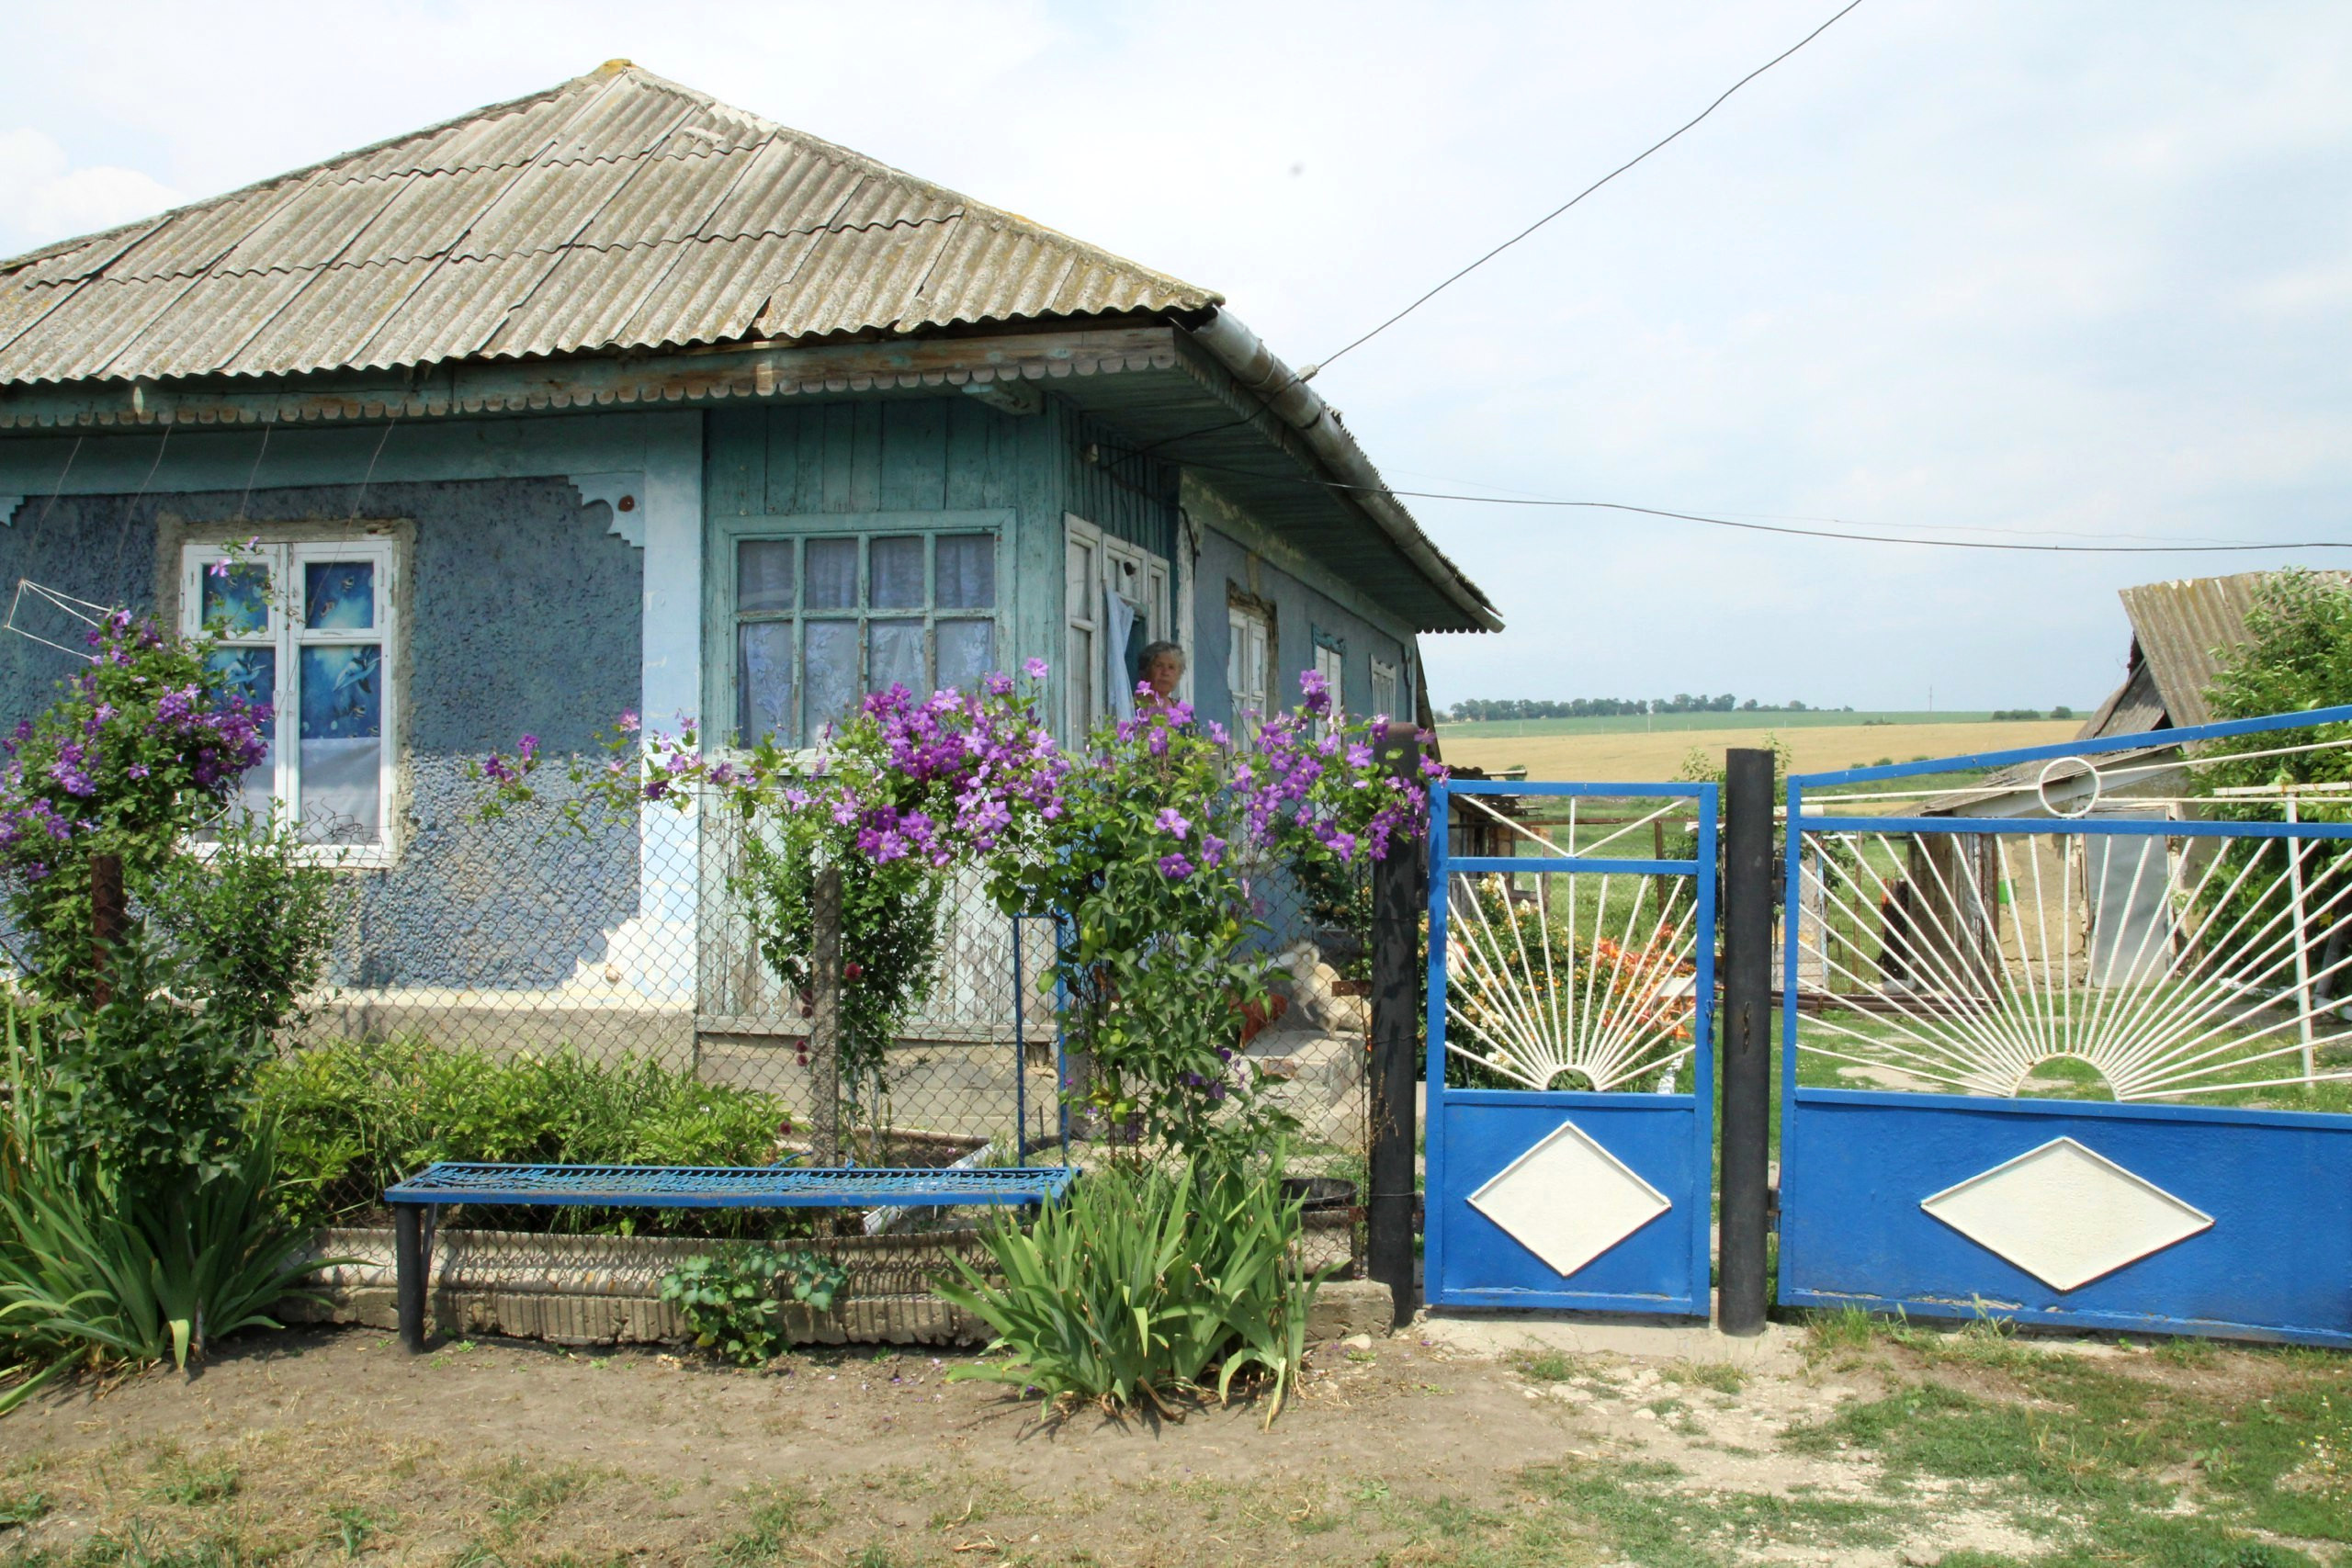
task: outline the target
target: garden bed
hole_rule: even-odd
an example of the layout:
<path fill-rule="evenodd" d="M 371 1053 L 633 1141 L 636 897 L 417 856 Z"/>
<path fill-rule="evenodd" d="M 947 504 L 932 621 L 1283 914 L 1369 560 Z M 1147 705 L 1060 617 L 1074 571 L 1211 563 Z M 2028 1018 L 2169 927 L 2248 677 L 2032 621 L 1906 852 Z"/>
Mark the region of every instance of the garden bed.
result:
<path fill-rule="evenodd" d="M 672 1343 L 688 1337 L 684 1319 L 659 1297 L 662 1276 L 687 1258 L 709 1254 L 718 1243 L 692 1237 L 575 1235 L 444 1228 L 436 1234 L 428 1301 L 435 1332 L 456 1336 L 502 1336 L 566 1345 Z M 977 1228 L 967 1226 L 913 1234 L 803 1238 L 794 1244 L 842 1263 L 850 1282 L 831 1311 L 788 1308 L 793 1338 L 817 1344 L 980 1345 L 991 1337 L 985 1325 L 932 1293 L 930 1281 L 959 1258 L 987 1270 L 990 1263 Z M 312 1245 L 311 1257 L 352 1260 L 314 1271 L 306 1283 L 324 1298 L 320 1303 L 288 1303 L 282 1314 L 290 1321 L 396 1328 L 392 1230 L 371 1226 L 322 1229 Z M 1317 1337 L 1386 1330 L 1387 1289 L 1369 1281 L 1335 1280 L 1326 1285 L 1312 1319 Z M 1326 1215 L 1310 1213 L 1308 1220 L 1310 1258 L 1330 1228 Z"/>

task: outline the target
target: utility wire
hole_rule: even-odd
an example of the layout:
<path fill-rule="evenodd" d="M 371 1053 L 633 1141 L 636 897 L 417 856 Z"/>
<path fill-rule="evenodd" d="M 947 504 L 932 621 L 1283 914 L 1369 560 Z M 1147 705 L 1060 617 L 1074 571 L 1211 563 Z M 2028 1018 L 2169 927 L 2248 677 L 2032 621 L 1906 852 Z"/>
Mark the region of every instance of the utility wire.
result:
<path fill-rule="evenodd" d="M 1262 394 L 1245 388 L 1260 405 L 1252 412 L 1232 420 L 1172 435 L 1149 444 L 1129 456 L 1142 457 L 1178 443 L 1251 423 L 1258 415 L 1270 412 L 1272 401 L 1403 319 L 1447 288 L 1531 235 L 1703 121 L 1742 87 L 1800 51 L 1863 2 L 1853 0 L 1792 46 L 1736 81 L 1694 118 L 1540 219 L 1430 288 L 1401 310 L 1316 364 L 1290 372 L 1282 384 Z"/>
<path fill-rule="evenodd" d="M 1364 486 L 1297 475 L 1280 477 L 1290 482 L 1361 497 L 1380 496 L 1394 499 L 1434 500 L 1530 508 L 1615 511 L 1743 531 L 1883 545 L 2030 553 L 2142 554 L 2196 553 L 2247 553 L 2270 551 L 2352 549 L 2352 541 L 2320 540 L 2252 543 L 2198 543 L 2123 545 L 2031 544 L 1885 536 L 1778 525 L 1604 501 L 1525 498 Z M 1275 477 L 1258 470 L 1188 460 L 1187 466 L 1264 479 Z"/>
<path fill-rule="evenodd" d="M 1525 239 L 1701 123 L 1744 86 L 1805 47 L 1861 4 L 1862 0 L 1853 0 L 1792 46 L 1739 79 L 1694 118 L 1540 219 L 1429 289 L 1396 313 L 1320 361 L 1317 368 L 1322 369 L 1408 316 L 1446 288 Z"/>

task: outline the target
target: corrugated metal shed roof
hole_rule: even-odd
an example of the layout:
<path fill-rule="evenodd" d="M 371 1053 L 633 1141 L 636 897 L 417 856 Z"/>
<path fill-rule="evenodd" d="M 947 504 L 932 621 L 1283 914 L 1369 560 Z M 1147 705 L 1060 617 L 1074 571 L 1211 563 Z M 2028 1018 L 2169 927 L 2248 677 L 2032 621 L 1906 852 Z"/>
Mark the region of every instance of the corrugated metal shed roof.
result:
<path fill-rule="evenodd" d="M 0 263 L 0 384 L 374 369 L 468 358 L 535 355 L 1037 319 L 1206 310 L 1221 297 L 619 62 L 550 89 L 160 217 Z"/>

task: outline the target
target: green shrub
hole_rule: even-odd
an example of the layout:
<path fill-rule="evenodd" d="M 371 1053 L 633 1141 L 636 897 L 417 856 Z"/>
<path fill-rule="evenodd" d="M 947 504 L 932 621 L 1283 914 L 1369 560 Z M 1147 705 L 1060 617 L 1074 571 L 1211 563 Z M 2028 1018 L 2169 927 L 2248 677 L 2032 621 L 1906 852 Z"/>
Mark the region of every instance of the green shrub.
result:
<path fill-rule="evenodd" d="M 236 1032 L 274 1032 L 300 1016 L 302 998 L 314 992 L 322 977 L 335 924 L 348 904 L 330 868 L 313 861 L 295 828 L 275 812 L 232 817 L 215 829 L 205 854 L 180 854 L 164 862 L 134 893 L 149 925 L 170 948 L 188 990 L 223 1027 Z"/>
<path fill-rule="evenodd" d="M 241 1163 L 254 1102 L 254 1077 L 271 1049 L 265 1036 L 220 1014 L 182 1000 L 169 988 L 170 972 L 135 927 L 116 946 L 111 998 L 100 1006 L 73 1001 L 50 1011 L 45 1018 L 53 1043 L 42 1072 L 21 1086 L 45 1141 L 132 1194 L 168 1194 L 231 1171 Z"/>
<path fill-rule="evenodd" d="M 317 1224 L 353 1219 L 373 1212 L 386 1186 L 435 1160 L 597 1164 L 763 1165 L 775 1162 L 789 1122 L 780 1102 L 763 1093 L 708 1083 L 646 1058 L 628 1056 L 599 1063 L 569 1050 L 501 1060 L 482 1051 L 400 1041 L 336 1043 L 306 1049 L 273 1062 L 261 1075 L 261 1104 L 282 1128 L 283 1205 L 295 1218 Z M 558 1223 L 591 1225 L 616 1223 L 596 1210 L 560 1210 Z M 675 1226 L 680 1214 L 650 1210 L 639 1217 Z"/>
<path fill-rule="evenodd" d="M 1095 1400 L 1111 1408 L 1146 1404 L 1169 1414 L 1169 1397 L 1201 1387 L 1212 1365 L 1219 1366 L 1214 1392 L 1223 1401 L 1237 1376 L 1254 1368 L 1272 1381 L 1271 1425 L 1303 1359 L 1306 1318 L 1318 1282 L 1298 1261 L 1301 1201 L 1282 1195 L 1280 1159 L 1260 1172 L 1224 1163 L 1138 1170 L 1123 1167 L 1089 1174 L 1025 1231 L 1007 1219 L 985 1237 L 1004 1282 L 995 1284 L 958 1259 L 956 1279 L 940 1282 L 939 1294 L 987 1321 L 1008 1357 L 950 1373 L 1037 1388 L 1051 1398 Z"/>
<path fill-rule="evenodd" d="M 7 1112 L 0 1134 L 0 1341 L 11 1369 L 29 1374 L 0 1395 L 3 1413 L 55 1373 L 83 1359 L 145 1363 L 169 1357 L 181 1367 L 203 1355 L 208 1340 L 249 1326 L 278 1326 L 268 1314 L 312 1265 L 303 1258 L 305 1236 L 278 1214 L 269 1200 L 278 1148 L 275 1130 L 266 1122 L 247 1129 L 222 1168 L 203 1175 L 189 1174 L 178 1190 L 141 1189 L 108 1165 L 41 1134 L 38 1107 L 55 1093 L 38 1032 L 11 1017 L 6 1032 Z"/>
<path fill-rule="evenodd" d="M 802 1249 L 786 1250 L 765 1246 L 730 1242 L 667 1272 L 661 1283 L 661 1299 L 679 1307 L 700 1347 L 744 1367 L 765 1364 L 788 1347 L 790 1340 L 780 1290 L 788 1292 L 792 1302 L 820 1313 L 827 1311 L 847 1281 L 847 1270 L 836 1260 Z"/>

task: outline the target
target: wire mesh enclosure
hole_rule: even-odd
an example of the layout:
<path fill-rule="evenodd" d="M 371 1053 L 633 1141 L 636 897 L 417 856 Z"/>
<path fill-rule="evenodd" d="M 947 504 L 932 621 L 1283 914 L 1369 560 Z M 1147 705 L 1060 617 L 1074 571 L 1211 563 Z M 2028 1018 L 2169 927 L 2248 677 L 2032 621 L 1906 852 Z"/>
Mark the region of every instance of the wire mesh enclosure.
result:
<path fill-rule="evenodd" d="M 375 1053 L 367 1070 L 395 1075 L 436 1073 L 448 1056 L 546 1066 L 540 1091 L 553 1096 L 628 1079 L 623 1098 L 675 1109 L 676 1140 L 604 1145 L 594 1159 L 661 1165 L 823 1160 L 820 1124 L 838 1127 L 831 1156 L 848 1165 L 941 1169 L 1087 1162 L 1090 1149 L 1064 1107 L 1065 1056 L 1053 916 L 1004 916 L 973 866 L 941 872 L 925 920 L 920 979 L 886 1042 L 829 1061 L 814 1049 L 816 1004 L 806 967 L 781 959 L 754 875 L 757 826 L 708 795 L 645 805 L 629 816 L 567 797 L 560 784 L 491 821 L 451 813 L 410 845 L 430 876 L 373 872 L 351 879 L 325 987 L 290 1043 L 296 1054 Z M 1268 966 L 1269 1003 L 1236 1013 L 1237 1046 L 1299 1124 L 1292 1168 L 1306 1202 L 1312 1260 L 1347 1268 L 1360 1262 L 1368 1101 L 1369 890 L 1360 871 L 1306 879 L 1274 868 L 1253 881 L 1253 948 Z M 612 1231 L 694 1235 L 967 1233 L 987 1218 L 978 1209 L 882 1205 L 846 1217 L 532 1209 L 475 1202 L 447 1211 L 444 1227 L 514 1234 Z M 357 1170 L 329 1206 L 338 1222 L 362 1224 L 379 1190 Z M 839 955 L 846 987 L 872 959 L 849 928 Z M 578 1157 L 565 1151 L 514 1146 L 497 1157 L 539 1160 Z"/>

